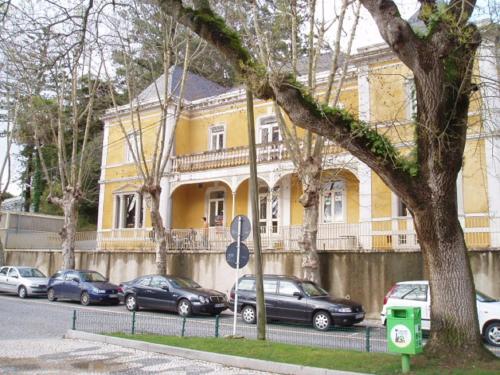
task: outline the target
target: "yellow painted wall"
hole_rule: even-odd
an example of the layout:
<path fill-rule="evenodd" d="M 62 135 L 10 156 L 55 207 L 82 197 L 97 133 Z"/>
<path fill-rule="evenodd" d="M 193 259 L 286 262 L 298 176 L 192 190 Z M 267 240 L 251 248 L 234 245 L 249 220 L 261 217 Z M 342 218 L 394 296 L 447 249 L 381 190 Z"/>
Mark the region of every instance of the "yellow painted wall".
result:
<path fill-rule="evenodd" d="M 372 173 L 372 217 L 374 218 L 391 217 L 392 215 L 391 191 L 380 178 L 376 173 Z"/>
<path fill-rule="evenodd" d="M 463 182 L 464 208 L 465 214 L 476 213 L 484 213 L 488 212 L 488 200 L 486 168 L 485 155 L 485 149 L 484 140 L 480 140 L 476 141 L 469 141 L 466 145 L 464 154 L 463 177 Z"/>
<path fill-rule="evenodd" d="M 296 175 L 292 175 L 291 182 L 291 225 L 298 225 L 302 224 L 303 218 L 303 207 L 299 202 L 299 198 L 302 193 L 302 188 L 300 180 L 298 179 Z"/>

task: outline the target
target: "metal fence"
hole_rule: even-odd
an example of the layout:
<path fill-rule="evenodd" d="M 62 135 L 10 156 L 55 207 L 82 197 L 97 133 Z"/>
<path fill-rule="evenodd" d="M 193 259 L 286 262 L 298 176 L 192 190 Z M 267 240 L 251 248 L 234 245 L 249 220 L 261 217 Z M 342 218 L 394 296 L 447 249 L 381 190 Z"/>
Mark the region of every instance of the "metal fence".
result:
<path fill-rule="evenodd" d="M 103 334 L 121 333 L 130 334 L 150 334 L 170 336 L 193 337 L 224 337 L 232 335 L 233 329 L 232 319 L 229 315 L 209 317 L 195 317 L 183 318 L 176 315 L 166 314 L 155 314 L 140 312 L 114 312 L 83 310 L 74 310 L 71 320 L 72 329 L 94 333 Z M 274 342 L 325 348 L 373 352 L 387 352 L 385 328 L 357 326 L 349 327 L 333 327 L 325 332 L 314 330 L 311 326 L 282 324 L 267 324 L 267 340 Z M 256 325 L 247 325 L 238 320 L 237 335 L 250 339 L 257 339 Z"/>

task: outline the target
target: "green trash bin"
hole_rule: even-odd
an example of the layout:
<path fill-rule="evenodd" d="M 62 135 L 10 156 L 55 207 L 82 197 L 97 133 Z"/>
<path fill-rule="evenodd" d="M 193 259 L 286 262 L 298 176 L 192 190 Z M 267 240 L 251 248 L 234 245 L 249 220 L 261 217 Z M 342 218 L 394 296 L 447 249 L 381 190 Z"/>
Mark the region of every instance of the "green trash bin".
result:
<path fill-rule="evenodd" d="M 402 369 L 404 374 L 410 370 L 410 362 L 409 355 L 414 355 L 422 352 L 421 308 L 416 307 L 389 307 L 387 310 L 387 333 L 388 351 L 402 354 Z"/>

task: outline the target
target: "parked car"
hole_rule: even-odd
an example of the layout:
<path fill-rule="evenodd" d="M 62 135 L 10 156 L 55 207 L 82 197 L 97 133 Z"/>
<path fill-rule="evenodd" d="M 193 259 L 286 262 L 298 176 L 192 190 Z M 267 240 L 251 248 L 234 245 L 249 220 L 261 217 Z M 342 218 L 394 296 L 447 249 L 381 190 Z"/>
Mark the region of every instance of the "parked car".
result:
<path fill-rule="evenodd" d="M 120 284 L 120 287 L 124 290 L 121 296 L 128 310 L 133 311 L 142 308 L 146 308 L 171 311 L 177 311 L 180 316 L 188 316 L 192 314 L 206 313 L 216 315 L 227 309 L 227 301 L 224 293 L 214 290 L 203 288 L 194 281 L 184 277 L 153 275 L 148 275 L 137 278 L 134 280 Z"/>
<path fill-rule="evenodd" d="M 62 270 L 55 273 L 49 280 L 47 290 L 47 296 L 50 301 L 55 301 L 59 299 L 63 299 L 80 301 L 82 305 L 88 305 L 91 303 L 102 303 L 119 304 L 119 299 L 118 294 L 119 290 L 119 286 L 108 282 L 106 278 L 96 271 L 84 270 Z"/>
<path fill-rule="evenodd" d="M 11 266 L 5 266 L 0 268 L 0 291 L 16 294 L 20 297 L 23 298 L 30 296 L 43 295 L 47 295 L 47 290 L 48 278 L 40 271 L 36 268 L 31 267 Z"/>
<path fill-rule="evenodd" d="M 386 295 L 384 299 L 384 304 L 381 313 L 381 320 L 384 325 L 386 324 L 386 316 L 387 308 L 392 306 L 411 307 L 420 307 L 421 311 L 422 327 L 423 330 L 430 330 L 431 323 L 430 318 L 430 309 L 431 295 L 428 281 L 406 281 L 395 284 Z M 500 346 L 500 301 L 492 298 L 476 290 L 476 299 L 479 323 L 482 335 L 486 342 L 494 346 Z"/>
<path fill-rule="evenodd" d="M 267 319 L 308 323 L 312 323 L 313 327 L 322 331 L 328 330 L 332 323 L 341 326 L 350 326 L 364 320 L 365 313 L 361 304 L 350 300 L 335 298 L 331 296 L 323 289 L 313 282 L 302 280 L 292 276 L 274 275 L 264 275 L 263 279 Z M 245 275 L 238 281 L 238 295 L 237 312 L 241 313 L 244 323 L 252 324 L 256 322 L 256 304 L 255 277 L 251 275 Z M 235 287 L 233 286 L 230 295 L 229 308 L 234 311 Z"/>

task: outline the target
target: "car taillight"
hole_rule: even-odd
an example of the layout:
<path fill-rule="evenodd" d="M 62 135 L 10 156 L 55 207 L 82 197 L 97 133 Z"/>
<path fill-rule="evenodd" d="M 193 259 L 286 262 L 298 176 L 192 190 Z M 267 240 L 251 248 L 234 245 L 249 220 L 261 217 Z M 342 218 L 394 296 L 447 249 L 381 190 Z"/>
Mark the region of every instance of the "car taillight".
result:
<path fill-rule="evenodd" d="M 386 295 L 385 296 L 383 302 L 384 306 L 387 303 L 388 299 L 391 295 L 396 287 L 396 285 L 393 285 Z"/>
<path fill-rule="evenodd" d="M 233 299 L 234 301 L 235 296 L 235 292 L 233 291 L 231 291 L 230 294 L 230 299 Z"/>
<path fill-rule="evenodd" d="M 123 293 L 123 289 L 122 286 L 119 286 L 118 289 L 118 293 Z"/>

